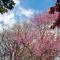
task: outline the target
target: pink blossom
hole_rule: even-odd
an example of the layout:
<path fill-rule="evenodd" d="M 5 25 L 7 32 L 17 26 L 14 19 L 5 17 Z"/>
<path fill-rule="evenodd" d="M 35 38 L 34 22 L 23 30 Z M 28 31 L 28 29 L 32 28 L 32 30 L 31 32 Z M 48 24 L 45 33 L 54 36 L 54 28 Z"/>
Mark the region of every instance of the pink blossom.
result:
<path fill-rule="evenodd" d="M 41 13 L 34 15 L 34 17 L 32 17 L 31 21 L 36 24 L 40 24 L 38 25 L 43 24 L 49 24 L 53 22 L 57 19 L 58 15 L 58 13 L 53 14 L 45 13 L 39 14 Z"/>

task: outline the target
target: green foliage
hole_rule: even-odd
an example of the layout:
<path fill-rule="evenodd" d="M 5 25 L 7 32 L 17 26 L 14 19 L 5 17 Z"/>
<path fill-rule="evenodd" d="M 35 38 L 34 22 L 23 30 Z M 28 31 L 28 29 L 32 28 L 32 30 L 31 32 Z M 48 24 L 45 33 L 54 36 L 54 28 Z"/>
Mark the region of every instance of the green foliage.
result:
<path fill-rule="evenodd" d="M 7 9 L 0 7 L 0 13 L 2 14 L 8 11 L 7 10 Z"/>
<path fill-rule="evenodd" d="M 12 10 L 14 8 L 15 4 L 13 0 L 0 0 L 0 13 L 2 14 L 6 12 L 8 12 L 8 10 Z"/>

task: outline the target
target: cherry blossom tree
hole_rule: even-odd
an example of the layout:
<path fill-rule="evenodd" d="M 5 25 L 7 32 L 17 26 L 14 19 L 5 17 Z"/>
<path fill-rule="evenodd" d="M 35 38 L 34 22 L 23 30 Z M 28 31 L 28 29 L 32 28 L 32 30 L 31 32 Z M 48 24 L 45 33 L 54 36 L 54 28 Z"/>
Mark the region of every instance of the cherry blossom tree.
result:
<path fill-rule="evenodd" d="M 21 46 L 19 44 L 22 44 L 23 46 L 26 47 L 29 51 L 31 55 L 30 57 L 32 56 L 32 57 L 35 56 L 36 58 L 38 60 L 38 58 L 41 60 L 51 60 L 51 59 L 54 59 L 55 57 L 59 55 L 60 52 L 60 46 L 59 45 L 60 45 L 60 37 L 59 37 L 60 35 L 56 34 L 55 31 L 51 30 L 45 27 L 45 26 L 41 26 L 45 28 L 42 28 L 40 29 L 40 28 L 37 28 L 37 26 L 35 25 L 33 23 L 29 25 L 29 23 L 28 24 L 27 23 L 23 23 L 23 25 L 18 27 L 16 31 L 13 31 L 11 32 L 11 40 L 14 40 L 16 44 L 16 45 L 13 46 Z M 17 57 L 15 56 L 15 58 L 18 58 L 18 55 L 17 54 L 22 50 L 19 50 L 19 49 L 15 50 L 17 47 L 14 48 L 15 51 L 19 51 L 18 53 L 16 52 Z M 19 57 L 21 54 L 19 54 Z M 37 57 L 39 57 L 37 58 Z M 28 58 L 28 59 L 30 59 Z M 31 22 L 30 22 L 31 23 Z M 15 26 L 16 27 L 16 26 Z M 23 53 L 24 54 L 24 53 Z M 27 53 L 26 54 L 27 54 Z M 20 59 L 20 58 L 19 58 Z M 18 60 L 18 59 L 17 60 Z"/>
<path fill-rule="evenodd" d="M 36 22 L 31 22 L 31 21 L 28 23 L 24 22 L 22 25 L 18 25 L 18 24 L 9 31 L 6 31 L 8 32 L 6 35 L 6 32 L 4 37 L 4 38 L 8 38 L 6 39 L 8 40 L 4 43 L 8 44 L 8 50 L 7 48 L 9 55 L 9 59 L 12 60 L 12 59 L 15 60 L 21 60 L 19 59 L 24 60 L 24 59 L 31 60 L 54 60 L 55 56 L 56 58 L 60 53 L 60 36 L 59 38 L 60 34 L 55 34 L 57 33 L 53 30 L 47 28 L 43 25 L 41 23 L 42 27 L 42 28 L 39 27 L 34 24 Z M 9 40 L 9 44 L 7 43 L 6 42 L 8 42 Z M 7 54 L 6 52 L 5 54 Z"/>
<path fill-rule="evenodd" d="M 44 13 L 41 13 L 43 14 L 39 13 L 34 15 L 33 16 L 31 19 L 32 22 L 37 25 L 42 25 L 42 24 L 46 25 L 50 25 L 54 22 L 55 22 L 58 17 L 58 13 L 53 14 L 49 14 L 48 12 Z"/>
<path fill-rule="evenodd" d="M 30 45 L 32 41 L 32 37 L 34 37 L 31 35 L 32 34 L 31 28 L 32 28 L 32 25 L 31 24 L 24 23 L 23 26 L 20 25 L 17 25 L 17 26 L 15 25 L 15 27 L 12 28 L 12 31 L 9 33 L 10 35 L 11 40 L 13 40 L 15 42 L 13 43 L 13 49 L 12 49 L 12 52 L 13 54 L 12 54 L 15 60 L 18 60 L 21 59 L 21 60 L 24 60 L 24 59 L 30 60 L 31 59 L 31 60 L 36 60 L 38 58 L 33 53 L 31 49 Z M 16 27 L 16 28 L 15 28 Z"/>

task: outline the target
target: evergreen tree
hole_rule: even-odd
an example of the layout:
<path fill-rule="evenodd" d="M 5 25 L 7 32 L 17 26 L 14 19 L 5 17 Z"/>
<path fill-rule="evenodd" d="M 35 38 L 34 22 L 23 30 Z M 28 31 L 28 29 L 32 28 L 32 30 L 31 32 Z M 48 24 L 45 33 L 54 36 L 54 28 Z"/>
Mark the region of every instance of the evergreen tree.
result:
<path fill-rule="evenodd" d="M 2 13 L 8 12 L 8 10 L 12 10 L 13 9 L 15 4 L 13 0 L 0 0 L 0 13 L 4 14 Z"/>

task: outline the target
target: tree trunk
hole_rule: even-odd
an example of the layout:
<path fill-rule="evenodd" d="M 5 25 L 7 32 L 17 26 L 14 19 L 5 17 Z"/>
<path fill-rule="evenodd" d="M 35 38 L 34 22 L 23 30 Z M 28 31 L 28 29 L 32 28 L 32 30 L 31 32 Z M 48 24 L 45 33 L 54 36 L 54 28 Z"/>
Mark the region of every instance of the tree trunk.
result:
<path fill-rule="evenodd" d="M 10 51 L 10 60 L 12 60 L 12 53 Z"/>
<path fill-rule="evenodd" d="M 54 57 L 50 56 L 43 56 L 41 60 L 54 60 Z"/>

